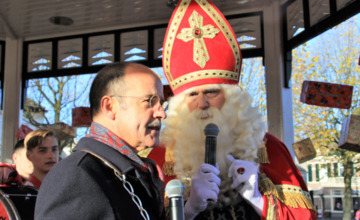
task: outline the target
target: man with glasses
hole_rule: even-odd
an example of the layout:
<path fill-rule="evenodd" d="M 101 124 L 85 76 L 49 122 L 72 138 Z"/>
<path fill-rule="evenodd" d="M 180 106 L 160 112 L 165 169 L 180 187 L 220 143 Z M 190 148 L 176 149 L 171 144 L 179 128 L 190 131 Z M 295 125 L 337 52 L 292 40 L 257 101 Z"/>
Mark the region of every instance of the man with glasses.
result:
<path fill-rule="evenodd" d="M 166 116 L 165 112 L 167 103 L 163 101 L 163 86 L 160 79 L 152 70 L 145 66 L 133 63 L 116 63 L 105 67 L 101 70 L 92 83 L 90 94 L 90 108 L 93 121 L 89 133 L 79 141 L 72 154 L 63 160 L 48 173 L 40 188 L 35 211 L 35 219 L 164 219 L 163 193 L 164 187 L 161 171 L 152 160 L 139 157 L 136 153 L 147 148 L 156 146 L 159 142 L 159 135 L 162 121 Z"/>

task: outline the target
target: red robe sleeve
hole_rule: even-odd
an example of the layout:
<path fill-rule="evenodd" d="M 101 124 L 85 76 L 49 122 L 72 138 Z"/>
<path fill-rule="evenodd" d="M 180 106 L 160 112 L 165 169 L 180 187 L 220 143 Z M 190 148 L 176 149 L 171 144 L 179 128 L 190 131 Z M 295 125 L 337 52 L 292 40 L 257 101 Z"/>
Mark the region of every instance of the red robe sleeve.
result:
<path fill-rule="evenodd" d="M 281 220 L 302 219 L 317 219 L 307 187 L 290 154 L 284 143 L 271 134 L 267 133 L 265 137 L 265 142 L 269 163 L 261 164 L 260 171 L 262 178 L 260 178 L 260 190 L 263 195 L 264 201 L 264 206 L 262 214 L 262 219 L 277 219 Z"/>
<path fill-rule="evenodd" d="M 176 176 L 170 175 L 166 171 L 166 169 L 164 169 L 165 163 L 165 156 L 166 150 L 165 146 L 161 145 L 152 149 L 150 153 L 148 154 L 147 158 L 149 158 L 155 161 L 157 164 L 162 170 L 164 174 L 164 178 L 165 186 L 171 180 L 176 178 Z"/>

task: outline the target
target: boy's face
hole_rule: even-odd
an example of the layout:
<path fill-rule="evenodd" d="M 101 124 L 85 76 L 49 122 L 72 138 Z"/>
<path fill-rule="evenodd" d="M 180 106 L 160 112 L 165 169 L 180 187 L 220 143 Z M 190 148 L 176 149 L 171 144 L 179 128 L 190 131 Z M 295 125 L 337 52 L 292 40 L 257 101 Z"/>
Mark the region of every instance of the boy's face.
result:
<path fill-rule="evenodd" d="M 33 163 L 34 168 L 34 172 L 48 173 L 51 169 L 54 166 L 58 163 L 59 157 L 58 147 L 58 143 L 57 139 L 53 136 L 47 136 L 43 141 L 41 145 L 37 146 L 31 150 L 27 150 L 27 156 L 29 160 Z"/>

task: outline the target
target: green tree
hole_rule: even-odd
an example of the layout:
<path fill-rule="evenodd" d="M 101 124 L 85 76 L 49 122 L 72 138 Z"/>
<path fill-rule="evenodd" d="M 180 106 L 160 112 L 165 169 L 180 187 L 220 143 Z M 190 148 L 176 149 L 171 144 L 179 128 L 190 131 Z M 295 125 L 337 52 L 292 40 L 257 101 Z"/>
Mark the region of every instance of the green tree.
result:
<path fill-rule="evenodd" d="M 357 153 L 337 148 L 339 141 L 342 122 L 352 114 L 360 114 L 360 101 L 359 103 L 360 91 L 359 85 L 360 77 L 360 68 L 358 64 L 360 39 L 360 24 L 356 21 L 360 20 L 355 17 L 343 23 L 324 33 L 318 37 L 300 46 L 293 51 L 292 79 L 293 91 L 294 121 L 295 139 L 300 140 L 307 137 L 311 138 L 319 156 L 331 156 L 336 158 L 343 164 L 344 168 L 345 197 L 343 202 L 344 212 L 343 219 L 351 219 L 352 198 L 351 179 L 353 175 L 352 169 L 353 157 Z M 308 80 L 333 83 L 344 84 L 353 86 L 352 106 L 349 110 L 309 105 L 299 102 L 302 84 L 304 80 Z"/>
<path fill-rule="evenodd" d="M 259 107 L 262 113 L 265 117 L 265 121 L 267 121 L 266 93 L 266 89 L 263 63 L 261 57 L 257 57 L 253 58 L 243 59 L 242 69 L 239 81 L 239 85 L 245 90 L 251 94 L 253 98 L 254 105 Z"/>

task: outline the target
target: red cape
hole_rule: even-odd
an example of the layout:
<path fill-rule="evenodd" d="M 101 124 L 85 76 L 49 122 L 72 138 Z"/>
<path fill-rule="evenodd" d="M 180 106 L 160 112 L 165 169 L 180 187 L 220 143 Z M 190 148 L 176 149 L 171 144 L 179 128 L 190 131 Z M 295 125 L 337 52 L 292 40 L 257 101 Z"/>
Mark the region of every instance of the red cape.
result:
<path fill-rule="evenodd" d="M 281 220 L 298 219 L 317 219 L 317 215 L 313 208 L 309 193 L 306 185 L 291 156 L 285 144 L 271 134 L 267 133 L 265 136 L 267 156 L 268 156 L 269 163 L 262 163 L 259 169 L 261 174 L 265 174 L 265 180 L 268 176 L 266 183 L 259 187 L 263 195 L 264 201 L 264 205 L 262 215 L 262 219 L 268 219 L 274 217 Z M 160 167 L 163 167 L 165 163 L 165 157 L 166 147 L 160 146 L 155 148 L 149 153 L 148 158 L 150 158 L 157 162 Z M 176 176 L 169 176 L 165 174 L 165 184 L 172 179 L 176 178 Z"/>

